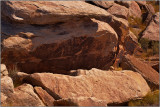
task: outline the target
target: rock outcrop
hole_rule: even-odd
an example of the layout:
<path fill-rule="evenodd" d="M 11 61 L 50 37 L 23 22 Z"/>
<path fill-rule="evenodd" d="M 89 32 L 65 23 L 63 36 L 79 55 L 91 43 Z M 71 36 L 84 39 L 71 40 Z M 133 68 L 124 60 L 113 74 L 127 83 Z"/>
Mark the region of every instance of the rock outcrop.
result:
<path fill-rule="evenodd" d="M 7 65 L 8 67 L 13 65 L 13 62 L 17 64 L 18 68 L 22 71 L 27 73 L 42 72 L 50 72 L 55 73 L 68 74 L 69 70 L 82 68 L 83 69 L 90 69 L 94 67 L 102 69 L 108 69 L 113 63 L 115 59 L 115 55 L 117 52 L 118 42 L 124 42 L 125 35 L 128 34 L 128 24 L 126 20 L 113 16 L 105 10 L 81 1 L 70 1 L 71 5 L 67 2 L 57 1 L 37 1 L 39 2 L 27 1 L 23 2 L 17 1 L 8 1 L 2 3 L 3 12 L 2 16 L 5 18 L 2 18 L 2 31 L 7 34 L 9 32 L 10 37 L 7 38 L 2 41 L 2 57 L 5 59 L 3 60 Z M 19 21 L 17 17 L 24 19 Z M 23 23 L 25 24 L 19 24 L 18 22 Z M 80 4 L 84 4 L 83 6 Z M 14 10 L 14 14 L 12 13 Z M 9 18 L 11 21 L 10 23 Z"/>
<path fill-rule="evenodd" d="M 103 8 L 107 9 L 113 6 L 114 5 L 114 1 L 89 1 L 91 2 L 98 6 L 102 7 Z"/>
<path fill-rule="evenodd" d="M 44 73 L 37 73 L 31 74 L 27 79 L 26 77 L 26 81 L 33 85 L 40 86 L 43 88 L 51 95 L 57 100 L 65 98 L 79 97 L 83 96 L 84 97 L 94 97 L 100 100 L 104 100 L 108 103 L 118 103 L 127 102 L 127 101 L 138 97 L 142 97 L 146 95 L 150 90 L 146 82 L 142 77 L 141 75 L 132 71 L 121 71 L 123 72 L 117 71 L 104 71 L 95 69 L 91 69 L 93 70 L 83 71 L 86 72 L 85 75 L 80 75 L 75 77 L 73 76 L 62 75 L 58 74 Z"/>
<path fill-rule="evenodd" d="M 149 24 L 145 30 L 142 35 L 142 38 L 146 38 L 150 40 L 159 41 L 159 12 L 157 12 L 152 18 L 152 19 Z"/>
<path fill-rule="evenodd" d="M 154 89 L 155 88 L 159 88 L 159 76 L 158 72 L 153 69 L 152 67 L 147 64 L 144 63 L 133 56 L 129 55 L 124 55 L 121 65 L 123 69 L 127 69 L 127 70 L 129 69 L 139 73 L 143 76 L 150 86 L 150 87 Z"/>

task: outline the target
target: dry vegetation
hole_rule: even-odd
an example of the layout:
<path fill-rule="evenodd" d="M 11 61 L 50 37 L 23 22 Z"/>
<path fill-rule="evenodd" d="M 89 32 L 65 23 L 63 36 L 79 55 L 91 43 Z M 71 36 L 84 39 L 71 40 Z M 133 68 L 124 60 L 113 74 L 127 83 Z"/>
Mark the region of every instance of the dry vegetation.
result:
<path fill-rule="evenodd" d="M 128 103 L 128 106 L 158 106 L 159 104 L 159 90 L 158 90 L 151 92 L 146 95 L 143 99 L 131 101 Z"/>

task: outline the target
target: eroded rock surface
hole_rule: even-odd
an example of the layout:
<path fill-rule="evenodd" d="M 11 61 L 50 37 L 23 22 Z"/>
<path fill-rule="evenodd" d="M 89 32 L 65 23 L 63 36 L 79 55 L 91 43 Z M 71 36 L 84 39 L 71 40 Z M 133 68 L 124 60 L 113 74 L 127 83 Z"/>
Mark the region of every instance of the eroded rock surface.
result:
<path fill-rule="evenodd" d="M 104 100 L 108 103 L 120 103 L 128 101 L 128 100 L 136 98 L 145 96 L 150 90 L 147 83 L 139 73 L 136 73 L 132 71 L 105 71 L 93 69 L 92 70 L 88 70 L 85 75 L 73 76 L 62 75 L 58 74 L 44 73 L 35 73 L 30 75 L 26 80 L 27 81 L 33 85 L 40 86 L 43 88 L 51 95 L 57 100 L 65 98 L 79 97 L 83 96 L 84 97 L 94 97 L 100 100 Z"/>

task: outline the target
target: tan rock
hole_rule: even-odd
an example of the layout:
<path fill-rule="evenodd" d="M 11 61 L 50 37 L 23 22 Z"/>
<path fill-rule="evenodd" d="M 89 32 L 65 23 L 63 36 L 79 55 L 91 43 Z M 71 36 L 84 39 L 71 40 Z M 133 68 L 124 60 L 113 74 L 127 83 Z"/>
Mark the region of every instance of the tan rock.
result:
<path fill-rule="evenodd" d="M 123 58 L 122 63 L 122 65 L 121 63 L 123 69 L 129 69 L 139 73 L 143 76 L 148 83 L 151 88 L 153 89 L 155 88 L 159 88 L 159 75 L 157 71 L 156 71 L 151 67 L 147 64 L 144 63 L 138 59 L 133 56 L 129 55 L 125 55 Z"/>
<path fill-rule="evenodd" d="M 14 87 L 13 82 L 11 78 L 7 76 L 5 76 L 1 78 L 1 93 L 2 93 L 6 96 L 8 96 L 12 93 L 14 92 Z"/>
<path fill-rule="evenodd" d="M 146 38 L 150 40 L 159 41 L 159 12 L 157 12 L 153 17 L 153 18 L 150 22 L 146 29 L 145 30 L 142 35 L 142 38 Z"/>
<path fill-rule="evenodd" d="M 57 100 L 65 98 L 70 98 L 75 97 L 75 98 L 83 96 L 84 97 L 94 97 L 100 100 L 104 100 L 108 103 L 121 103 L 138 97 L 142 97 L 146 95 L 150 90 L 146 82 L 140 74 L 132 71 L 106 71 L 91 69 L 93 70 L 88 70 L 86 74 L 85 75 L 73 76 L 62 75 L 58 74 L 46 73 L 35 73 L 30 75 L 30 77 L 26 78 L 26 82 L 27 81 L 32 84 L 37 86 L 41 86 L 43 88 L 51 95 Z"/>
<path fill-rule="evenodd" d="M 107 9 L 111 7 L 112 5 L 113 7 L 114 1 L 90 1 L 92 2 L 96 4 L 96 5 Z"/>
<path fill-rule="evenodd" d="M 57 100 L 54 102 L 55 106 L 107 106 L 107 105 L 106 101 L 103 100 L 99 100 L 93 97 L 79 97 L 77 98 L 68 98 Z"/>
<path fill-rule="evenodd" d="M 106 11 L 108 12 L 117 17 L 118 17 L 122 18 L 127 19 L 129 14 L 129 10 L 125 7 L 115 3 L 112 7 L 111 7 Z"/>
<path fill-rule="evenodd" d="M 40 87 L 34 87 L 35 92 L 36 92 L 39 97 L 43 102 L 46 106 L 53 106 L 54 104 L 54 98 L 50 95 L 44 90 Z"/>
<path fill-rule="evenodd" d="M 28 84 L 24 84 L 20 86 L 15 88 L 15 92 L 13 93 L 8 97 L 3 105 L 4 106 L 44 106 L 44 105 L 37 95 L 35 94 L 32 86 Z"/>
<path fill-rule="evenodd" d="M 1 76 L 7 76 L 8 75 L 8 71 L 5 64 L 1 64 Z"/>
<path fill-rule="evenodd" d="M 1 104 L 3 104 L 7 98 L 7 96 L 5 96 L 1 91 Z"/>
<path fill-rule="evenodd" d="M 110 15 L 105 10 L 89 4 L 82 1 L 24 1 L 26 2 L 18 1 L 3 1 L 2 4 L 2 15 L 6 17 L 8 17 L 12 20 L 17 22 L 35 24 L 51 24 L 59 22 L 63 22 L 67 20 L 71 20 L 74 18 L 79 18 L 84 16 L 91 17 L 100 16 L 98 17 Z"/>
<path fill-rule="evenodd" d="M 146 5 L 146 1 L 135 1 L 139 6 L 143 6 Z"/>
<path fill-rule="evenodd" d="M 138 18 L 136 17 L 141 18 L 142 13 L 140 8 L 138 4 L 134 1 L 131 1 L 131 4 L 129 8 L 129 16 L 131 16 L 136 18 Z"/>
<path fill-rule="evenodd" d="M 2 42 L 2 44 L 4 49 L 9 48 L 14 49 L 17 50 L 15 49 L 20 50 L 30 50 L 32 46 L 32 44 L 31 40 L 22 38 L 20 37 L 10 37 L 6 39 Z"/>

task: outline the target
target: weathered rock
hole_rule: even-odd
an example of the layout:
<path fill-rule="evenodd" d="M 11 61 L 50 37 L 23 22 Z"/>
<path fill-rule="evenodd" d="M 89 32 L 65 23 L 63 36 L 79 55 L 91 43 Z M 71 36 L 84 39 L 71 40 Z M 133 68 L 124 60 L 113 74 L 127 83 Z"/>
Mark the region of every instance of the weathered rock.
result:
<path fill-rule="evenodd" d="M 90 1 L 92 2 L 98 6 L 102 7 L 106 9 L 110 8 L 112 5 L 113 7 L 114 1 Z"/>
<path fill-rule="evenodd" d="M 120 0 L 116 0 L 115 3 L 117 3 L 128 8 L 129 8 L 132 2 L 130 1 Z"/>
<path fill-rule="evenodd" d="M 141 10 L 139 6 L 135 1 L 131 1 L 131 3 L 129 9 L 129 16 L 132 16 L 136 18 L 139 17 L 137 18 L 141 18 L 142 12 L 141 14 Z"/>
<path fill-rule="evenodd" d="M 1 104 L 3 104 L 7 98 L 7 96 L 5 96 L 1 91 Z"/>
<path fill-rule="evenodd" d="M 54 98 L 50 95 L 44 90 L 40 87 L 34 87 L 35 92 L 36 92 L 39 97 L 43 102 L 46 106 L 53 106 L 54 104 Z"/>
<path fill-rule="evenodd" d="M 44 106 L 44 105 L 37 95 L 34 93 L 33 88 L 31 85 L 27 84 L 24 84 L 20 86 L 16 88 L 15 87 L 15 92 L 13 93 L 8 97 L 3 105 L 4 106 Z"/>
<path fill-rule="evenodd" d="M 106 101 L 103 100 L 99 100 L 93 97 L 79 97 L 77 98 L 68 98 L 57 100 L 54 102 L 55 106 L 107 106 L 107 105 Z"/>
<path fill-rule="evenodd" d="M 117 0 L 119 1 L 114 1 L 117 3 L 128 8 L 129 10 L 129 16 L 135 17 L 136 19 L 136 17 L 140 18 L 142 14 L 141 11 L 141 10 L 138 4 L 134 1 L 125 1 Z"/>
<path fill-rule="evenodd" d="M 128 18 L 129 11 L 126 7 L 119 5 L 115 3 L 114 5 L 107 10 L 108 12 L 117 17 L 123 18 L 126 19 Z"/>
<path fill-rule="evenodd" d="M 124 44 L 125 49 L 127 53 L 132 54 L 133 54 L 136 49 L 139 48 L 140 48 L 138 44 L 138 41 L 136 36 L 130 31 L 130 33 L 126 36 Z"/>
<path fill-rule="evenodd" d="M 23 81 L 28 75 L 29 77 L 29 74 L 22 72 L 17 72 L 15 75 L 15 77 L 17 80 L 18 81 L 22 83 L 23 83 Z"/>
<path fill-rule="evenodd" d="M 3 1 L 2 4 L 2 14 L 3 16 L 8 17 L 13 21 L 24 23 L 37 24 L 51 24 L 59 22 L 64 22 L 67 20 L 73 20 L 73 18 L 81 18 L 85 16 L 89 17 L 106 16 L 110 14 L 105 11 L 105 10 L 89 4 L 82 1 L 35 1 L 24 1 L 26 2 L 18 1 Z"/>
<path fill-rule="evenodd" d="M 139 73 L 143 76 L 148 83 L 150 87 L 154 89 L 155 88 L 159 88 L 159 75 L 157 71 L 156 71 L 151 67 L 147 64 L 144 63 L 133 56 L 129 55 L 124 55 L 121 66 L 123 69 L 127 69 L 127 70 L 129 69 Z"/>
<path fill-rule="evenodd" d="M 14 87 L 13 82 L 11 78 L 7 76 L 5 76 L 1 78 L 1 93 L 2 93 L 7 96 L 8 96 L 12 93 L 14 92 Z"/>
<path fill-rule="evenodd" d="M 41 86 L 43 88 L 51 95 L 57 100 L 65 98 L 79 97 L 83 96 L 84 97 L 94 97 L 100 100 L 104 100 L 108 103 L 120 103 L 125 102 L 131 99 L 132 99 L 145 96 L 150 90 L 146 82 L 140 74 L 132 71 L 105 71 L 94 69 L 86 71 L 84 69 L 85 75 L 73 76 L 64 75 L 48 73 L 37 73 L 31 74 L 27 79 L 26 77 L 26 81 L 32 84 L 37 86 Z"/>
<path fill-rule="evenodd" d="M 153 17 L 149 24 L 145 30 L 142 35 L 142 38 L 146 38 L 150 40 L 159 41 L 159 12 L 157 12 Z"/>
<path fill-rule="evenodd" d="M 33 47 L 25 49 L 29 46 L 30 42 L 28 44 L 21 46 L 19 40 L 13 41 L 13 46 L 12 44 L 2 47 L 5 47 L 2 52 L 2 56 L 6 60 L 7 66 L 16 62 L 20 70 L 27 73 L 40 72 L 47 72 L 60 73 L 67 74 L 69 70 L 81 68 L 88 69 L 95 67 L 103 69 L 108 68 L 112 65 L 117 49 L 118 38 L 117 34 L 112 27 L 108 24 L 104 22 L 93 19 L 92 20 L 88 19 L 79 20 L 75 21 L 71 21 L 54 26 L 53 25 L 46 27 L 38 27 L 36 28 L 32 26 L 24 27 L 20 25 L 15 27 L 22 30 L 27 29 L 33 30 L 34 34 L 39 36 L 34 38 L 30 39 Z M 127 32 L 123 25 L 122 27 L 119 20 L 119 25 L 117 22 L 118 27 L 120 24 L 121 27 L 116 29 L 122 29 L 121 33 Z M 7 41 L 13 40 L 9 38 L 4 40 L 5 41 L 4 46 Z M 24 47 L 23 50 L 20 50 L 19 47 Z M 14 29 L 11 31 L 18 31 L 18 29 Z M 15 46 L 19 48 L 11 49 Z M 21 41 L 21 37 L 13 37 L 16 38 L 20 38 Z M 109 23 L 114 24 L 113 21 Z M 23 40 L 29 40 L 23 38 Z M 19 44 L 20 46 L 14 45 Z"/>
<path fill-rule="evenodd" d="M 8 75 L 8 71 L 5 64 L 1 64 L 1 78 L 3 76 L 7 76 Z"/>

